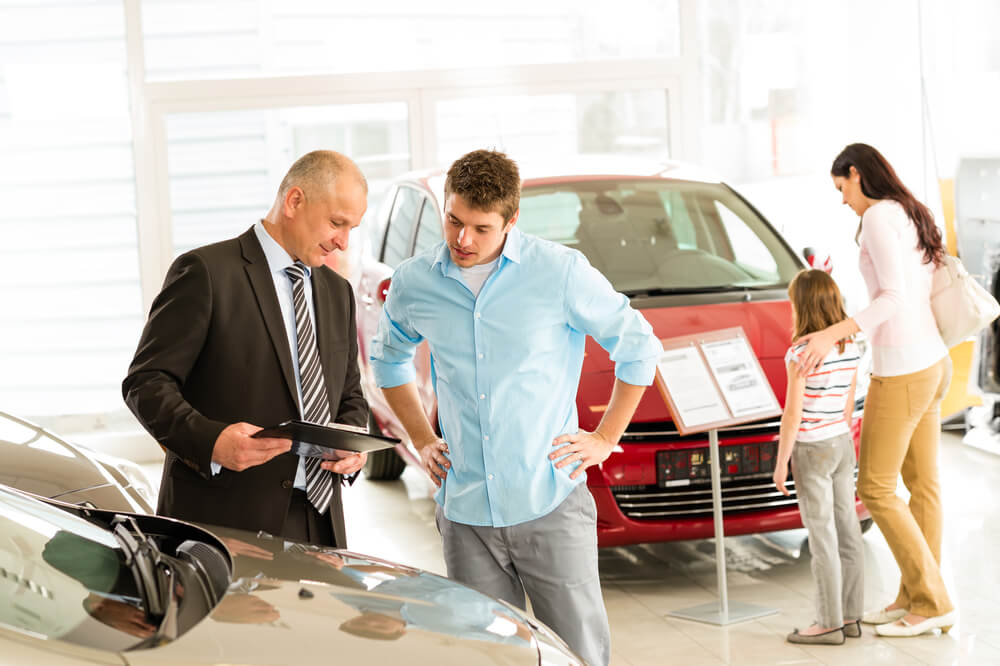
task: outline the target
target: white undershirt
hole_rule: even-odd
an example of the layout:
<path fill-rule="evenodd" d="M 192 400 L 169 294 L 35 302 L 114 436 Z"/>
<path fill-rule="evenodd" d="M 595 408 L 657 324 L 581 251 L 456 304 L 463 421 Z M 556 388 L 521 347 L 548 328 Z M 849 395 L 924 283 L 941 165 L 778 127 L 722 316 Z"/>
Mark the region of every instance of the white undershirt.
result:
<path fill-rule="evenodd" d="M 496 269 L 499 263 L 500 258 L 499 256 L 491 262 L 470 267 L 459 267 L 464 281 L 468 287 L 477 298 L 485 282 Z"/>

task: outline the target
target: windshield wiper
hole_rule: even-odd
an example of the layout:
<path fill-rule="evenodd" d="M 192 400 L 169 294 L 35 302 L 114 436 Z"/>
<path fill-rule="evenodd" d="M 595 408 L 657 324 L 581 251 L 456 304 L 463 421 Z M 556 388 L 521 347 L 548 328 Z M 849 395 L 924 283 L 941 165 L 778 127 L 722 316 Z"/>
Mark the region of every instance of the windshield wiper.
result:
<path fill-rule="evenodd" d="M 621 293 L 629 297 L 675 295 L 709 293 L 759 291 L 779 288 L 783 286 L 779 284 L 755 285 L 741 285 L 728 284 L 724 285 L 709 285 L 685 287 L 654 287 L 643 289 L 628 290 Z"/>
<path fill-rule="evenodd" d="M 174 570 L 170 564 L 163 556 L 155 540 L 141 531 L 133 516 L 116 515 L 112 522 L 114 535 L 121 545 L 126 557 L 126 564 L 131 570 L 148 617 L 158 628 L 151 637 L 143 641 L 142 645 L 150 647 L 174 640 L 177 636 L 177 606 L 174 590 Z"/>

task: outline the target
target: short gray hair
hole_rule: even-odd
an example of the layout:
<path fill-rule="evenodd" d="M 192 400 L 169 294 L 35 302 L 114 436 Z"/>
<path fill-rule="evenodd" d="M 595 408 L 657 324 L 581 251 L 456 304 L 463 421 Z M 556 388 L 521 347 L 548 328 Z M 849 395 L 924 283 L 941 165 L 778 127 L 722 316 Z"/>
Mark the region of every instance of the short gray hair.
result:
<path fill-rule="evenodd" d="M 368 191 L 367 181 L 362 172 L 350 158 L 338 152 L 329 150 L 317 150 L 308 153 L 299 158 L 290 168 L 284 177 L 279 187 L 278 194 L 279 201 L 284 199 L 290 189 L 295 186 L 299 187 L 309 196 L 314 194 L 321 188 L 329 188 L 339 176 L 345 173 L 355 176 L 362 185 L 366 195 Z"/>

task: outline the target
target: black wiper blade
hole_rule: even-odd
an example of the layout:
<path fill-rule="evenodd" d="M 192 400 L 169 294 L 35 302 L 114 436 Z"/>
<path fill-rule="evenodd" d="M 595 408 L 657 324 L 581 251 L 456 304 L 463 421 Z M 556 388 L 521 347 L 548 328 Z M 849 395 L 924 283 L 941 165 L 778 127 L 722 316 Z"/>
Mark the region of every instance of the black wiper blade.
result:
<path fill-rule="evenodd" d="M 779 284 L 753 285 L 742 285 L 726 284 L 724 285 L 708 285 L 684 287 L 656 287 L 644 289 L 629 290 L 622 292 L 626 296 L 631 297 L 713 293 L 756 291 L 769 290 L 784 287 Z"/>
<path fill-rule="evenodd" d="M 161 642 L 175 640 L 177 633 L 177 606 L 174 594 L 174 571 L 170 564 L 164 559 L 158 546 L 153 538 L 143 533 L 132 516 L 116 515 L 112 522 L 114 534 L 126 555 L 126 563 L 131 569 L 148 618 L 158 626 L 157 632 L 143 643 L 157 644 Z"/>
<path fill-rule="evenodd" d="M 713 285 L 711 286 L 677 287 L 640 289 L 624 291 L 623 294 L 629 297 L 644 296 L 655 296 L 681 294 L 704 293 L 735 292 L 744 291 L 744 287 L 736 287 L 732 285 Z"/>

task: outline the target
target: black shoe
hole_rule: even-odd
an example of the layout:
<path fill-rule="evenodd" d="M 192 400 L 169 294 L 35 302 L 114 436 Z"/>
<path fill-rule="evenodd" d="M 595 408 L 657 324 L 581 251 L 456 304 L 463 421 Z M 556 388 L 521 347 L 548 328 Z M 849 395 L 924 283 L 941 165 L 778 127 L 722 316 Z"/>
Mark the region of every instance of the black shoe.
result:
<path fill-rule="evenodd" d="M 843 628 L 837 628 L 832 630 L 818 634 L 812 635 L 804 635 L 799 633 L 798 629 L 787 635 L 786 640 L 791 643 L 802 644 L 813 644 L 842 645 L 845 641 L 845 633 Z"/>

